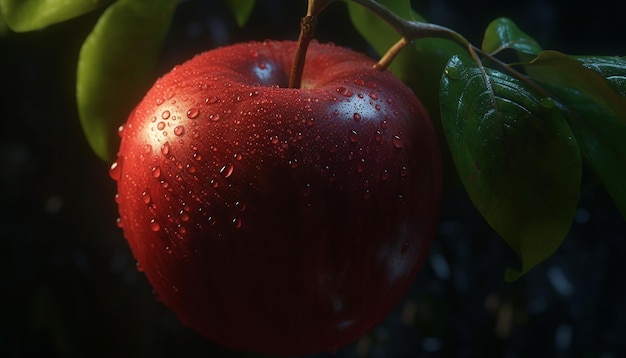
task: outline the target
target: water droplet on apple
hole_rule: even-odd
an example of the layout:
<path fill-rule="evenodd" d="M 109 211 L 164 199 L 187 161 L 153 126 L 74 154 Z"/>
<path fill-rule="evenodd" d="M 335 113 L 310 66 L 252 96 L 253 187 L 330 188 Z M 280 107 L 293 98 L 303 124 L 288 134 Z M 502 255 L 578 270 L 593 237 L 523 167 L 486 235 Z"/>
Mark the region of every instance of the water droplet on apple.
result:
<path fill-rule="evenodd" d="M 378 96 L 375 92 L 371 92 L 369 95 L 369 97 L 373 100 L 377 100 L 378 98 Z"/>
<path fill-rule="evenodd" d="M 351 130 L 349 134 L 349 139 L 351 143 L 355 143 L 359 141 L 358 134 L 359 133 L 355 130 Z"/>
<path fill-rule="evenodd" d="M 170 150 L 170 146 L 169 142 L 165 142 L 161 147 L 161 153 L 166 156 L 169 154 Z"/>
<path fill-rule="evenodd" d="M 168 119 L 170 116 L 170 111 L 166 110 L 161 114 L 162 119 Z"/>
<path fill-rule="evenodd" d="M 406 166 L 402 166 L 400 169 L 400 176 L 401 180 L 406 180 L 408 178 L 409 174 L 408 168 Z"/>
<path fill-rule="evenodd" d="M 192 165 L 188 164 L 187 163 L 186 169 L 188 173 L 192 174 L 196 172 L 196 167 Z"/>
<path fill-rule="evenodd" d="M 227 178 L 231 176 L 234 170 L 234 166 L 231 164 L 227 164 L 229 165 L 224 165 L 219 171 L 221 175 L 225 178 Z"/>
<path fill-rule="evenodd" d="M 219 182 L 214 178 L 210 180 L 209 183 L 210 184 L 212 188 L 217 188 L 219 186 Z"/>
<path fill-rule="evenodd" d="M 187 111 L 187 117 L 190 119 L 194 119 L 198 117 L 200 112 L 198 108 L 192 108 Z"/>
<path fill-rule="evenodd" d="M 299 164 L 297 159 L 293 158 L 295 159 L 292 159 L 288 161 L 288 165 L 293 169 L 297 168 Z"/>
<path fill-rule="evenodd" d="M 145 190 L 142 194 L 142 198 L 144 203 L 148 205 L 149 204 L 151 203 L 151 198 L 150 194 L 146 191 Z"/>
<path fill-rule="evenodd" d="M 180 217 L 181 221 L 186 222 L 189 220 L 189 216 L 186 212 L 182 211 L 180 213 Z M 182 227 L 181 229 L 183 229 Z"/>
<path fill-rule="evenodd" d="M 118 217 L 116 220 L 116 226 L 119 228 L 123 228 L 123 224 L 122 219 Z"/>
<path fill-rule="evenodd" d="M 118 158 L 118 160 L 112 163 L 109 170 L 109 174 L 112 179 L 118 181 L 121 177 L 121 159 Z"/>
<path fill-rule="evenodd" d="M 138 260 L 136 263 L 136 270 L 139 272 L 144 272 L 144 268 L 143 267 Z"/>
<path fill-rule="evenodd" d="M 348 89 L 344 87 L 339 87 L 335 90 L 338 91 L 336 92 L 346 97 L 349 97 L 353 96 L 353 92 Z"/>
<path fill-rule="evenodd" d="M 124 125 L 120 125 L 118 128 L 118 135 L 121 137 L 123 133 L 124 129 Z"/>
<path fill-rule="evenodd" d="M 164 101 L 162 98 L 158 98 L 157 100 L 156 98 L 156 104 L 157 106 L 161 105 Z"/>
<path fill-rule="evenodd" d="M 250 54 L 252 58 L 258 58 L 259 55 L 257 51 L 255 50 L 250 50 Z"/>
<path fill-rule="evenodd" d="M 376 130 L 374 134 L 374 138 L 377 143 L 381 143 L 383 138 L 383 135 L 381 131 L 380 130 Z"/>
<path fill-rule="evenodd" d="M 212 226 L 216 224 L 216 219 L 212 216 L 208 216 L 207 218 L 207 222 Z"/>
<path fill-rule="evenodd" d="M 232 224 L 235 229 L 240 229 L 242 226 L 242 221 L 240 217 L 236 217 L 231 220 Z"/>
<path fill-rule="evenodd" d="M 155 220 L 157 219 L 151 219 L 149 226 L 150 228 L 153 232 L 157 232 L 160 231 L 161 228 L 159 223 Z"/>
<path fill-rule="evenodd" d="M 150 144 L 146 144 L 145 146 L 144 144 L 144 153 L 146 154 L 150 154 L 152 150 L 152 146 Z"/>
<path fill-rule="evenodd" d="M 361 120 L 361 115 L 359 113 L 355 113 L 353 114 L 353 118 L 356 122 L 360 122 Z"/>
<path fill-rule="evenodd" d="M 165 127 L 165 123 L 161 121 L 157 124 L 157 129 L 159 130 L 163 130 Z"/>
<path fill-rule="evenodd" d="M 176 126 L 174 130 L 174 134 L 177 136 L 182 136 L 180 135 L 184 134 L 184 126 Z"/>
<path fill-rule="evenodd" d="M 365 84 L 363 80 L 359 78 L 354 81 L 355 83 L 356 84 L 360 86 L 364 86 Z"/>
<path fill-rule="evenodd" d="M 220 115 L 218 114 L 211 114 L 209 117 L 209 118 L 211 121 L 216 122 L 220 119 Z"/>
<path fill-rule="evenodd" d="M 172 249 L 168 246 L 167 247 L 166 245 L 165 250 L 167 254 L 171 254 L 173 253 Z M 175 289 L 177 291 L 175 288 L 175 286 L 172 286 L 174 290 Z"/>
<path fill-rule="evenodd" d="M 390 178 L 390 174 L 388 170 L 387 169 L 383 169 L 382 173 L 381 174 L 381 179 L 384 181 L 388 180 Z"/>
<path fill-rule="evenodd" d="M 152 176 L 155 178 L 159 178 L 161 175 L 161 170 L 159 166 L 156 166 L 152 168 Z"/>
<path fill-rule="evenodd" d="M 211 97 L 209 97 L 205 99 L 205 103 L 208 104 L 214 104 L 218 102 L 218 98 L 215 96 Z"/>
<path fill-rule="evenodd" d="M 384 130 L 388 128 L 389 126 L 389 116 L 386 116 L 385 119 L 382 120 L 380 124 L 382 129 Z"/>
<path fill-rule="evenodd" d="M 394 135 L 392 139 L 392 143 L 393 147 L 397 149 L 401 149 L 404 147 L 404 143 L 400 136 L 398 135 Z"/>
<path fill-rule="evenodd" d="M 361 159 L 357 164 L 356 166 L 356 170 L 358 173 L 362 173 L 365 169 L 365 159 Z"/>

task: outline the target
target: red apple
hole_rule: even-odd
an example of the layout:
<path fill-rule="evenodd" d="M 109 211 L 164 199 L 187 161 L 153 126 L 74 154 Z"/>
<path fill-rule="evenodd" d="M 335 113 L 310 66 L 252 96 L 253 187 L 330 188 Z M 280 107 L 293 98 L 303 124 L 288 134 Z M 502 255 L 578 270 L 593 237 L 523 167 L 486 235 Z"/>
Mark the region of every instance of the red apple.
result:
<path fill-rule="evenodd" d="M 131 114 L 121 133 L 121 147 L 110 174 L 117 180 L 120 224 L 136 259 L 161 301 L 175 312 L 181 321 L 211 340 L 234 349 L 277 354 L 301 354 L 335 349 L 358 338 L 386 317 L 401 298 L 425 259 L 438 219 L 441 191 L 440 159 L 435 133 L 425 110 L 412 92 L 389 72 L 374 70 L 371 58 L 337 46 L 314 43 L 309 48 L 301 89 L 286 88 L 296 45 L 293 41 L 238 44 L 206 52 L 179 66 L 158 80 Z"/>

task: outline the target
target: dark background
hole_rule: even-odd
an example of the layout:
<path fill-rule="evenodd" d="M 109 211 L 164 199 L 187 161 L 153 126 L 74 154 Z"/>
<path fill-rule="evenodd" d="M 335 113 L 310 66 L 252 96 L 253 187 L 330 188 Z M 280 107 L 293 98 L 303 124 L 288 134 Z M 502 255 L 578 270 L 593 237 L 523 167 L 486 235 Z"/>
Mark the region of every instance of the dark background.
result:
<path fill-rule="evenodd" d="M 216 346 L 180 324 L 172 313 L 156 300 L 142 274 L 138 273 L 121 231 L 116 226 L 115 185 L 108 175 L 108 165 L 97 158 L 88 147 L 77 118 L 74 87 L 76 63 L 80 46 L 101 12 L 97 12 L 39 31 L 20 34 L 10 33 L 0 39 L 0 357 L 231 357 L 254 356 Z M 626 355 L 626 265 L 626 226 L 603 189 L 586 180 L 576 220 L 566 241 L 554 256 L 514 284 L 505 283 L 502 275 L 514 257 L 504 242 L 487 226 L 460 189 L 448 193 L 438 235 L 423 270 L 397 309 L 379 326 L 356 343 L 340 349 L 334 357 L 620 357 Z M 547 49 L 557 49 L 570 54 L 626 55 L 625 2 L 616 0 L 579 1 L 555 0 L 504 1 L 415 1 L 414 7 L 433 22 L 449 26 L 479 45 L 484 27 L 497 16 L 508 16 Z M 240 30 L 220 1 L 183 1 L 178 10 L 164 51 L 159 74 L 203 50 L 240 40 L 295 39 L 306 0 L 259 1 L 248 25 Z M 320 18 L 319 39 L 368 51 L 365 43 L 351 27 L 344 5 L 334 4 Z"/>

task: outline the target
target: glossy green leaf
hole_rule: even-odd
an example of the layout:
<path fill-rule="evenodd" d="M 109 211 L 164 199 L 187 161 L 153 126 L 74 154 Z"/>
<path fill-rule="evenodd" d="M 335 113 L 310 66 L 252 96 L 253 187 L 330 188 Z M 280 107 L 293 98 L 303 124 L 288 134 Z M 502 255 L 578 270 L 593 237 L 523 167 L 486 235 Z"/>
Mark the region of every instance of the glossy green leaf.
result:
<path fill-rule="evenodd" d="M 178 0 L 118 0 L 105 11 L 81 48 L 77 72 L 77 100 L 79 114 L 82 126 L 89 143 L 98 156 L 107 161 L 111 161 L 114 157 L 117 146 L 117 128 L 125 122 L 131 110 L 142 97 L 154 80 L 153 72 L 163 40 L 166 34 Z"/>
<path fill-rule="evenodd" d="M 256 0 L 222 0 L 230 9 L 234 16 L 236 20 L 239 27 L 243 27 L 246 23 L 250 16 L 254 7 Z"/>
<path fill-rule="evenodd" d="M 516 24 L 511 19 L 502 17 L 496 19 L 489 24 L 485 32 L 482 45 L 482 50 L 488 53 L 494 54 L 506 49 L 512 49 L 523 54 L 532 55 L 536 55 L 542 51 L 541 47 L 534 39 L 518 28 Z"/>
<path fill-rule="evenodd" d="M 562 115 L 553 102 L 532 92 L 521 82 L 500 72 L 487 69 L 483 72 L 473 60 L 455 57 L 449 62 L 441 81 L 442 117 L 445 133 L 461 180 L 473 203 L 493 229 L 515 250 L 521 261 L 521 270 L 509 269 L 506 274 L 506 280 L 514 280 L 550 256 L 560 245 L 568 231 L 576 211 L 581 175 L 581 161 L 580 152 L 571 130 Z"/>
<path fill-rule="evenodd" d="M 18 32 L 25 32 L 40 29 L 50 25 L 74 18 L 108 4 L 113 0 L 0 0 L 0 9 L 7 23 L 12 30 Z"/>
<path fill-rule="evenodd" d="M 585 67 L 601 74 L 618 93 L 623 96 L 626 96 L 626 57 L 612 56 L 581 56 L 575 58 L 582 63 Z"/>
<path fill-rule="evenodd" d="M 531 70 L 535 80 L 539 82 L 555 96 L 567 117 L 579 143 L 585 158 L 598 175 L 624 218 L 626 218 L 626 98 L 618 93 L 607 79 L 612 72 L 620 76 L 620 68 L 613 60 L 595 67 L 597 71 L 586 68 L 591 66 L 558 52 L 551 51 L 543 53 L 527 67 Z"/>

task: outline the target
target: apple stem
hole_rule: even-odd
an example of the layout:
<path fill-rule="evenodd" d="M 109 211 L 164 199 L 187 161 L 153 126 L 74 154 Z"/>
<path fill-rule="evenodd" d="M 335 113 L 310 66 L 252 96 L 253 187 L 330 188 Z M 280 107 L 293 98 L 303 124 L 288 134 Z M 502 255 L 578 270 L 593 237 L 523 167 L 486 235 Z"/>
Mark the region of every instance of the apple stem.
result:
<path fill-rule="evenodd" d="M 331 3 L 336 0 L 308 0 L 308 7 L 306 16 L 301 19 L 300 28 L 300 32 L 293 64 L 291 69 L 289 81 L 289 88 L 300 88 L 306 55 L 310 42 L 314 39 L 318 15 Z"/>

